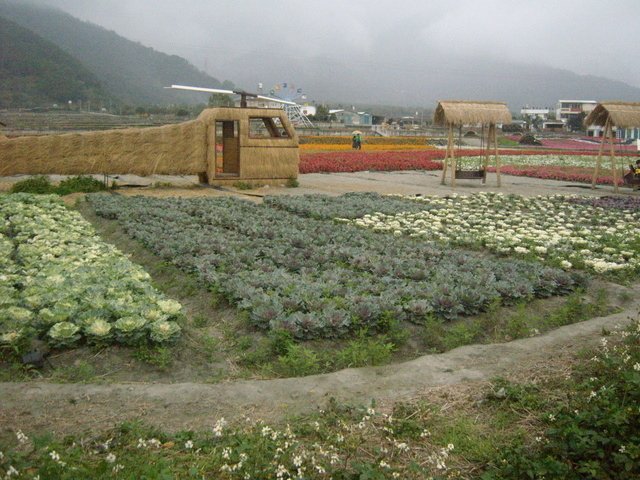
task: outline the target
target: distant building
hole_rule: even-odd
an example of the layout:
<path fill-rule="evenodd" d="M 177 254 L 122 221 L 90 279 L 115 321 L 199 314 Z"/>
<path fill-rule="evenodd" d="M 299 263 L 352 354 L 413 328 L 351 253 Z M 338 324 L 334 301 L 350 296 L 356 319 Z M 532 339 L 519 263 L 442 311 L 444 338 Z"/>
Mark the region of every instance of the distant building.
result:
<path fill-rule="evenodd" d="M 565 128 L 565 124 L 563 121 L 559 120 L 547 120 L 542 123 L 542 129 L 543 131 L 552 132 L 560 132 L 564 130 Z"/>
<path fill-rule="evenodd" d="M 369 113 L 365 112 L 359 112 L 343 110 L 335 113 L 337 120 L 345 125 L 350 126 L 368 126 L 372 125 L 373 116 Z"/>
<path fill-rule="evenodd" d="M 302 114 L 306 115 L 307 116 L 315 116 L 317 112 L 317 110 L 316 106 L 310 105 L 301 105 L 300 107 Z"/>
<path fill-rule="evenodd" d="M 572 117 L 587 115 L 596 107 L 597 103 L 595 100 L 559 100 L 556 109 L 556 120 L 560 120 L 566 125 Z"/>
<path fill-rule="evenodd" d="M 531 119 L 538 118 L 542 120 L 547 120 L 549 116 L 550 110 L 549 108 L 539 108 L 526 106 L 522 108 L 520 112 L 523 117 L 527 117 Z"/>

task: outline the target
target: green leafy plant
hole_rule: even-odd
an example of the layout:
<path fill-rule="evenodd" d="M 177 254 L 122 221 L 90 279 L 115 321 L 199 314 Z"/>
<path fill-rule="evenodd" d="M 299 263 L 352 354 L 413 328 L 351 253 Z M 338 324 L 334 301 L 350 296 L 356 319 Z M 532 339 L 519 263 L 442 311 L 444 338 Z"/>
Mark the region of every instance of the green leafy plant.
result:
<path fill-rule="evenodd" d="M 89 176 L 76 176 L 63 180 L 55 187 L 47 176 L 36 176 L 15 183 L 11 188 L 11 193 L 53 194 L 66 195 L 76 192 L 81 192 L 88 193 L 102 191 L 107 189 L 104 183 Z"/>
<path fill-rule="evenodd" d="M 11 193 L 23 193 L 46 194 L 54 193 L 54 188 L 47 176 L 35 176 L 25 180 L 19 181 L 12 185 L 11 190 L 10 188 Z"/>
<path fill-rule="evenodd" d="M 640 411 L 637 407 L 640 402 L 640 323 L 636 320 L 632 326 L 613 335 L 613 339 L 603 338 L 600 349 L 594 357 L 578 368 L 569 386 L 566 402 L 542 412 L 541 417 L 545 425 L 544 434 L 534 439 L 529 439 L 498 453 L 487 472 L 481 477 L 486 480 L 524 478 L 564 479 L 569 480 L 623 478 L 640 478 Z M 503 387 L 505 397 L 520 403 L 526 402 L 528 408 L 540 406 L 531 403 L 531 393 L 520 388 Z"/>
<path fill-rule="evenodd" d="M 287 179 L 285 186 L 288 188 L 295 188 L 299 187 L 299 182 L 296 177 L 291 177 Z"/>

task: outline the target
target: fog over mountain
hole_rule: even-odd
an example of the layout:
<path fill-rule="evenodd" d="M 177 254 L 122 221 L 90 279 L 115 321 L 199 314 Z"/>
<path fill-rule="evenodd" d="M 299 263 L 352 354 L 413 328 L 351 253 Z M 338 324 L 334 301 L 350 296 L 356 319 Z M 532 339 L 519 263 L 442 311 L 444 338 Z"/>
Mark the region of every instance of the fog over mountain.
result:
<path fill-rule="evenodd" d="M 552 105 L 560 98 L 619 99 L 640 100 L 640 63 L 635 52 L 640 41 L 640 11 L 636 0 L 614 0 L 604 3 L 593 0 L 484 0 L 432 1 L 332 0 L 282 0 L 264 1 L 153 0 L 33 0 L 36 4 L 54 6 L 80 18 L 102 26 L 159 51 L 182 56 L 211 75 L 252 90 L 262 81 L 266 90 L 283 81 L 303 88 L 310 98 L 319 101 L 433 106 L 439 98 L 469 98 L 506 100 L 513 109 L 523 104 Z"/>

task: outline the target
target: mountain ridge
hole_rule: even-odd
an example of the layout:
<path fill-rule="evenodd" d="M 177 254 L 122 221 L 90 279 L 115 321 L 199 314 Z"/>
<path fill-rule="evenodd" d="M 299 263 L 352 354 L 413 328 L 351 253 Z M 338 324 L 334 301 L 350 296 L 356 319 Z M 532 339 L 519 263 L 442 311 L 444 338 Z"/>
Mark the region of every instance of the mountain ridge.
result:
<path fill-rule="evenodd" d="M 182 57 L 166 54 L 127 39 L 114 32 L 97 25 L 80 20 L 67 13 L 55 8 L 27 3 L 18 4 L 12 1 L 0 0 L 0 16 L 28 29 L 57 46 L 81 63 L 98 78 L 106 92 L 121 102 L 134 105 L 145 104 L 206 103 L 206 96 L 195 97 L 179 91 L 163 89 L 164 87 L 176 83 L 204 85 L 216 88 L 234 86 L 231 82 L 222 82 L 199 70 Z"/>

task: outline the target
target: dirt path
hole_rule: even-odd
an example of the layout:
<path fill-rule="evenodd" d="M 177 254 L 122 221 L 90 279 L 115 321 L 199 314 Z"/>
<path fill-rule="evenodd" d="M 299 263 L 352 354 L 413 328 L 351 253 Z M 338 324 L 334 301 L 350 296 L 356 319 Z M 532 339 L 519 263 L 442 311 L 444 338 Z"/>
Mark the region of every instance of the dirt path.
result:
<path fill-rule="evenodd" d="M 6 429 L 22 428 L 25 432 L 50 431 L 62 434 L 106 430 L 126 420 L 140 419 L 148 424 L 172 431 L 184 429 L 208 429 L 220 416 L 233 420 L 246 416 L 275 420 L 291 414 L 308 412 L 323 406 L 332 397 L 342 402 L 366 403 L 374 398 L 380 402 L 401 400 L 413 397 L 433 387 L 485 380 L 532 368 L 566 352 L 577 352 L 583 347 L 597 343 L 603 328 L 611 329 L 637 317 L 640 301 L 636 301 L 623 312 L 563 327 L 543 335 L 502 344 L 464 346 L 443 354 L 424 356 L 409 362 L 381 367 L 343 370 L 335 373 L 298 378 L 257 381 L 242 381 L 219 384 L 180 383 L 176 384 L 148 384 L 126 383 L 104 385 L 94 384 L 55 384 L 40 382 L 0 384 L 0 424 Z"/>

